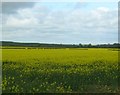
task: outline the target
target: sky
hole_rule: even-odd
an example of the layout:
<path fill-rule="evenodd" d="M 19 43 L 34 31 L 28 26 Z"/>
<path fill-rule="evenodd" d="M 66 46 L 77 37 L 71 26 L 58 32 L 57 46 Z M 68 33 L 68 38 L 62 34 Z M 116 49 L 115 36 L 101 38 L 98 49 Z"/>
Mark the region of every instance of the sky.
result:
<path fill-rule="evenodd" d="M 118 3 L 114 2 L 62 2 L 3 2 L 2 5 L 2 40 L 6 41 L 27 42 L 49 43 L 72 44 L 76 44 L 83 43 L 83 44 L 90 43 L 94 44 L 109 43 L 114 43 L 118 42 Z"/>

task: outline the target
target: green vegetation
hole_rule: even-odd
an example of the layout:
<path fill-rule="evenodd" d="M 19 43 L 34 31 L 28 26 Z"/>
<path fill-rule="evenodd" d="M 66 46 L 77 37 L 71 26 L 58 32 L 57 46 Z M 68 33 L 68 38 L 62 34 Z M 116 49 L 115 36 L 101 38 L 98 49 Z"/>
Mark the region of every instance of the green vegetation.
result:
<path fill-rule="evenodd" d="M 14 47 L 18 49 L 20 47 L 27 48 L 25 47 L 36 48 L 36 47 L 39 48 L 116 48 L 120 47 L 120 43 L 108 44 L 99 44 L 95 45 L 89 44 L 78 44 L 80 45 L 76 44 L 55 44 L 41 43 L 28 43 L 14 42 L 4 41 L 0 41 L 1 44 L 0 43 L 0 47 L 1 45 L 4 46 L 5 48 L 8 47 L 9 48 Z"/>
<path fill-rule="evenodd" d="M 118 49 L 105 49 L 97 48 L 99 49 L 93 48 L 84 48 L 74 48 L 70 49 L 66 48 L 67 49 L 2 49 L 2 64 L 3 77 L 2 81 L 3 93 L 7 92 L 61 92 L 59 93 L 66 92 L 74 92 L 72 93 L 81 92 L 79 93 L 86 92 L 117 92 L 118 90 L 118 73 L 119 75 L 118 68 Z"/>

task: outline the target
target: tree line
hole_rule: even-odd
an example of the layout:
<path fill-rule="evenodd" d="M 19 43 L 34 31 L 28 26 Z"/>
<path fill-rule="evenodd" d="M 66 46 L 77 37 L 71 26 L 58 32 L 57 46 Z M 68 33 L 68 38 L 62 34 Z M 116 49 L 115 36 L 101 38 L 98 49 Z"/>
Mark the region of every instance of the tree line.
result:
<path fill-rule="evenodd" d="M 14 42 L 4 41 L 0 41 L 0 46 L 9 46 L 24 47 L 34 47 L 49 48 L 119 48 L 120 47 L 120 43 L 106 44 L 99 44 L 95 45 L 89 44 L 80 44 L 82 43 L 78 44 L 53 44 L 39 43 L 26 43 Z"/>

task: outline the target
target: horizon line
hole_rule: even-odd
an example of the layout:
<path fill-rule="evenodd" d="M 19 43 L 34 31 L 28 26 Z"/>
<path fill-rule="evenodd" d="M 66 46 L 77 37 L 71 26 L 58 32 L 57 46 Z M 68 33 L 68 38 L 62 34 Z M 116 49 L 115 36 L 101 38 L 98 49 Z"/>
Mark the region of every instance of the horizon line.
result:
<path fill-rule="evenodd" d="M 65 45 L 63 44 L 68 45 L 75 45 L 84 44 L 82 45 L 87 44 L 96 45 L 109 44 L 115 44 L 115 43 L 119 44 L 119 42 L 106 43 L 95 43 L 97 44 L 91 43 L 59 43 L 55 42 L 57 43 L 53 42 L 34 42 L 36 41 L 32 42 L 33 41 L 29 42 L 21 41 L 16 41 L 4 40 L 0 40 L 0 44 L 2 42 L 8 42 L 21 43 L 31 43 L 44 44 L 61 44 Z"/>

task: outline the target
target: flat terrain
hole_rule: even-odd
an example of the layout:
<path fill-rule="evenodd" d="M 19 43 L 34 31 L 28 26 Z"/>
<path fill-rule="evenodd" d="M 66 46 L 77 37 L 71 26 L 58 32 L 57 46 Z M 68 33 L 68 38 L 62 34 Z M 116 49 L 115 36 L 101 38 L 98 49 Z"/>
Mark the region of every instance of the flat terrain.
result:
<path fill-rule="evenodd" d="M 69 48 L 63 49 L 29 49 L 25 48 L 27 49 L 2 49 L 2 65 L 3 77 L 2 81 L 3 85 L 2 84 L 3 89 L 3 93 L 8 92 L 61 92 L 59 93 L 66 92 L 74 92 L 72 93 L 81 92 L 79 93 L 86 92 L 117 92 L 118 90 L 118 86 L 117 88 L 118 82 L 118 73 L 119 75 L 118 68 L 118 51 L 117 49 L 113 49 L 105 48 L 107 49 L 95 48 L 91 48 L 93 49 L 87 48 L 79 48 L 67 49 Z"/>

